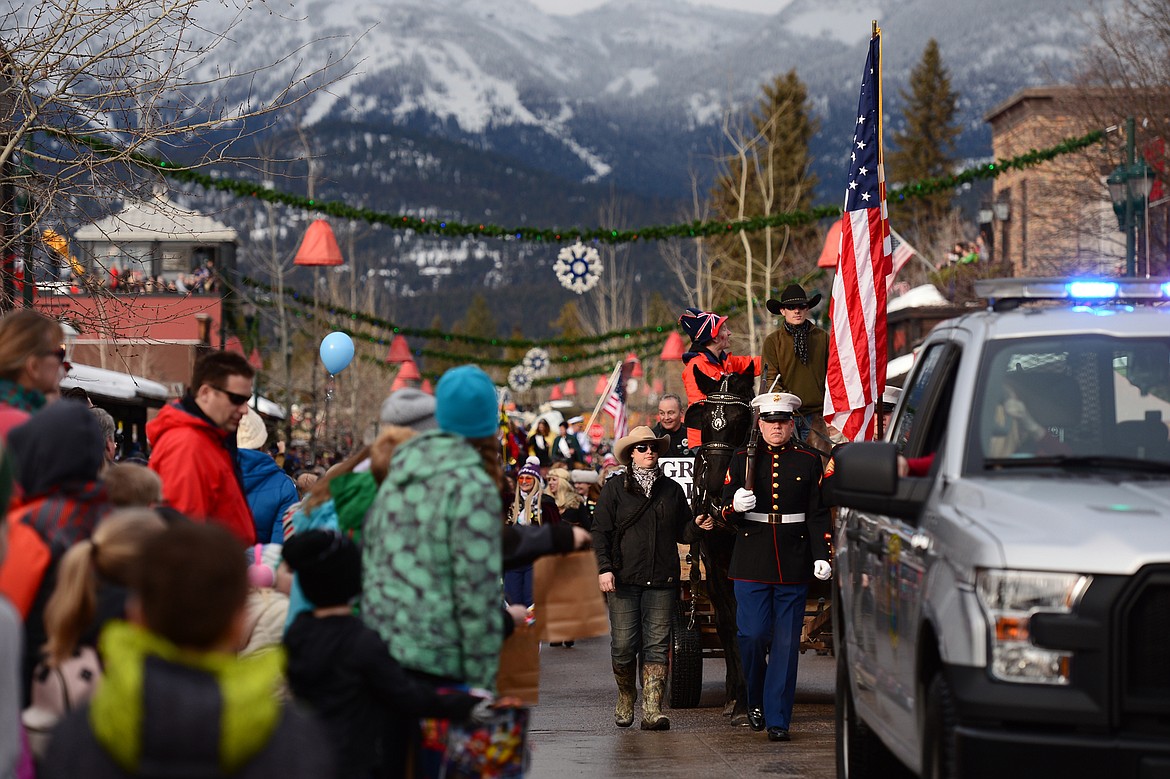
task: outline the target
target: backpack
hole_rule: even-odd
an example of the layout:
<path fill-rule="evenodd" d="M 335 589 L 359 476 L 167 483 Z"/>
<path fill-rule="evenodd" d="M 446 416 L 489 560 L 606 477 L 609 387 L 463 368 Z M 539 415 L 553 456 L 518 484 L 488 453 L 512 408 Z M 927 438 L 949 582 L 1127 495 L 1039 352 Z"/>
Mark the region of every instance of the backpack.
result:
<path fill-rule="evenodd" d="M 98 653 L 93 647 L 82 646 L 75 650 L 73 655 L 54 668 L 41 662 L 34 671 L 31 688 L 31 705 L 22 712 L 22 721 L 28 737 L 31 750 L 38 760 L 44 759 L 53 730 L 62 717 L 78 708 L 90 699 L 102 676 L 102 671 Z"/>
<path fill-rule="evenodd" d="M 35 529 L 22 521 L 22 517 L 10 517 L 7 526 L 7 537 L 8 551 L 0 565 L 0 593 L 12 603 L 23 619 L 27 619 L 52 558 L 50 547 Z"/>

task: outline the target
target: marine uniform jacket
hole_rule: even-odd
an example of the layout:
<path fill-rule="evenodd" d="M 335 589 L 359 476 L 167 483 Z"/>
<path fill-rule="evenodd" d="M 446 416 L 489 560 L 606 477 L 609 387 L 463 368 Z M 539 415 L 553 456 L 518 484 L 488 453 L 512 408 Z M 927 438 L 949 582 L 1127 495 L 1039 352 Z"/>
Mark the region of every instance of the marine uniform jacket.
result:
<path fill-rule="evenodd" d="M 829 545 L 825 535 L 829 532 L 829 511 L 821 502 L 819 486 L 822 470 L 819 453 L 794 440 L 778 447 L 771 447 L 761 442 L 757 449 L 753 491 L 758 502 L 752 512 L 784 514 L 805 513 L 805 523 L 767 524 L 746 519 L 743 513 L 734 511 L 731 506 L 734 492 L 744 485 L 747 460 L 747 448 L 738 450 L 731 461 L 723 489 L 724 516 L 734 529 L 736 540 L 728 570 L 729 579 L 769 583 L 796 584 L 808 582 L 813 578 L 813 560 L 830 560 Z"/>

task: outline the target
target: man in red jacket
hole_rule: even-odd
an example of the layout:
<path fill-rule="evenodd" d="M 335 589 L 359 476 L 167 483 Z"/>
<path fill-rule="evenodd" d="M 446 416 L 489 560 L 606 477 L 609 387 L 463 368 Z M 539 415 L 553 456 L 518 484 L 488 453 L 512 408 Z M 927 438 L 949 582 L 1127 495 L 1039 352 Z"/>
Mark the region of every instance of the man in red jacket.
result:
<path fill-rule="evenodd" d="M 209 353 L 196 361 L 187 395 L 164 408 L 145 428 L 152 450 L 150 465 L 162 478 L 164 499 L 175 508 L 194 519 L 214 521 L 226 527 L 245 544 L 255 544 L 255 533 L 251 513 L 245 498 L 236 455 L 236 431 L 252 395 L 254 371 L 242 355 L 221 351 Z"/>

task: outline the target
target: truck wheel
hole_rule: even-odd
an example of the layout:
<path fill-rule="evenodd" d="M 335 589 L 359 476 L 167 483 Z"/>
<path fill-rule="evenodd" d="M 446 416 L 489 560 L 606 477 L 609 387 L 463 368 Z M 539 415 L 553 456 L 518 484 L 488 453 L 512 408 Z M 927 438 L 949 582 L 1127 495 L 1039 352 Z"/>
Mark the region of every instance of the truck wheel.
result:
<path fill-rule="evenodd" d="M 844 636 L 840 635 L 835 645 L 837 650 L 835 698 L 836 762 L 838 779 L 882 779 L 911 776 L 907 768 L 887 749 L 880 739 L 859 716 L 854 707 L 849 680 L 849 668 Z"/>
<path fill-rule="evenodd" d="M 672 615 L 672 626 L 666 694 L 667 705 L 671 708 L 692 708 L 698 705 L 702 691 L 702 651 L 699 629 L 690 627 L 685 602 L 679 602 Z"/>
<path fill-rule="evenodd" d="M 956 738 L 957 718 L 952 690 L 942 671 L 937 671 L 931 679 L 927 694 L 925 720 L 923 767 L 923 776 L 932 779 L 952 779 L 960 775 L 956 759 Z"/>

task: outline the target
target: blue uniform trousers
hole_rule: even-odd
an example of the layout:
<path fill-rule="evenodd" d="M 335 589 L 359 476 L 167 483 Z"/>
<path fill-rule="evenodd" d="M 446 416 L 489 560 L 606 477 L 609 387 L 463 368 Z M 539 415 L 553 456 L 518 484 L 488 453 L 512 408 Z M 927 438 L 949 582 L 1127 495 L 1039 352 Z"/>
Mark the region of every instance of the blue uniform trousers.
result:
<path fill-rule="evenodd" d="M 808 584 L 772 584 L 735 580 L 734 586 L 737 608 L 737 636 L 746 679 L 748 708 L 762 708 L 767 726 L 789 729 L 795 694 L 799 649 L 808 589 Z"/>

